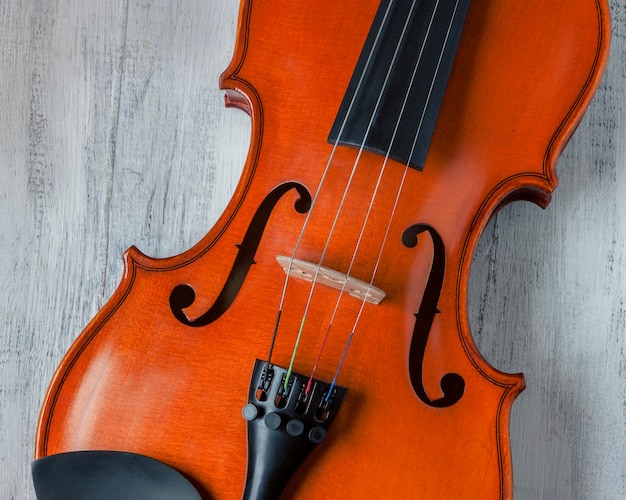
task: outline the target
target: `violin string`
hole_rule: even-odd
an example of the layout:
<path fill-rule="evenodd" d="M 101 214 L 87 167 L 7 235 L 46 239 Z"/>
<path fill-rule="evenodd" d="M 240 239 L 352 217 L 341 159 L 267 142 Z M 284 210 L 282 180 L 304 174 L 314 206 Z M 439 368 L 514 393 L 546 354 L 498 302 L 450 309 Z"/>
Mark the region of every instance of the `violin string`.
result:
<path fill-rule="evenodd" d="M 304 236 L 307 227 L 315 207 L 336 152 L 341 136 L 342 136 L 352 109 L 356 101 L 356 98 L 365 78 L 365 74 L 370 66 L 376 48 L 378 47 L 380 38 L 393 4 L 394 3 L 390 1 L 384 14 L 382 22 L 377 32 L 373 43 L 365 63 L 364 69 L 357 83 L 355 91 L 353 95 L 331 151 L 310 207 L 295 245 L 291 255 L 287 269 L 277 313 L 266 366 L 270 367 L 284 305 L 286 298 L 289 280 L 294 260 Z M 264 370 L 263 383 L 265 382 L 268 370 Z"/>
<path fill-rule="evenodd" d="M 309 393 L 316 372 L 333 324 L 339 309 L 348 280 L 356 260 L 357 255 L 378 194 L 383 175 L 386 169 L 392 148 L 399 130 L 401 121 L 405 111 L 410 93 L 431 31 L 436 13 L 440 2 L 437 0 L 427 28 L 425 36 L 420 47 L 416 62 L 409 82 L 389 144 L 386 154 L 383 160 L 375 186 L 371 196 L 366 214 L 346 273 L 346 278 L 343 283 L 336 301 L 315 362 L 310 374 L 305 393 Z M 382 246 L 384 246 L 395 211 L 408 169 L 406 167 L 401 181 L 383 241 Z M 364 295 L 359 315 L 372 288 L 373 279 L 376 274 L 382 250 L 378 253 L 378 260 L 375 266 L 370 283 Z M 421 127 L 424 115 L 422 112 L 422 119 L 418 126 L 417 138 Z M 344 353 L 338 367 L 342 364 L 345 353 L 345 348 Z"/>
<path fill-rule="evenodd" d="M 374 267 L 374 271 L 370 280 L 365 296 L 371 289 L 381 261 L 383 251 L 388 238 L 392 222 L 409 169 L 409 161 L 405 165 L 403 174 L 387 226 L 381 247 Z M 325 399 L 329 400 L 351 343 L 361 318 L 366 301 L 363 299 L 343 351 L 341 358 L 334 375 Z M 456 0 L 451 20 L 448 26 L 446 34 L 436 67 L 434 76 L 432 79 L 427 97 L 426 104 L 430 101 L 436 77 L 438 75 L 442 60 L 448 41 L 451 30 L 453 24 L 458 10 L 459 0 Z M 416 146 L 419 133 L 425 117 L 426 105 L 422 111 L 418 127 L 418 131 L 414 139 L 409 157 L 411 157 Z"/>
<path fill-rule="evenodd" d="M 409 13 L 406 18 L 403 27 L 399 40 L 396 46 L 375 105 L 356 157 L 349 177 L 345 187 L 322 251 L 316 267 L 309 291 L 300 326 L 292 352 L 291 357 L 284 381 L 284 390 L 287 391 L 289 382 L 304 329 L 321 268 L 338 222 L 346 199 L 356 172 L 370 132 L 389 81 L 405 35 L 409 25 L 417 0 L 413 0 L 411 6 Z"/>

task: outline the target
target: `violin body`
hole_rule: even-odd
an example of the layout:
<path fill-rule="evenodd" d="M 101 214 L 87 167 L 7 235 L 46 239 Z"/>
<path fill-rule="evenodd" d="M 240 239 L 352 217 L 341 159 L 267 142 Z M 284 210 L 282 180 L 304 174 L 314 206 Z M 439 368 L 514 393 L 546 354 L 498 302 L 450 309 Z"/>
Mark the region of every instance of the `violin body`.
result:
<path fill-rule="evenodd" d="M 598 86 L 606 58 L 609 34 L 608 6 L 604 0 L 551 1 L 472 0 L 423 172 L 409 168 L 394 211 L 393 206 L 406 166 L 389 159 L 367 225 L 361 231 L 383 158 L 378 153 L 330 144 L 327 139 L 377 10 L 378 0 L 320 0 L 309 2 L 243 0 L 233 60 L 220 79 L 229 105 L 244 109 L 252 118 L 252 139 L 243 175 L 228 207 L 211 231 L 192 249 L 170 259 L 151 259 L 132 247 L 125 255 L 125 272 L 119 288 L 71 347 L 53 378 L 42 409 L 36 440 L 36 458 L 73 450 L 121 450 L 147 455 L 178 469 L 208 498 L 240 498 L 246 474 L 246 422 L 242 417 L 255 359 L 267 358 L 286 275 L 275 256 L 292 254 L 305 220 L 307 224 L 296 258 L 323 265 L 368 282 L 377 263 L 390 213 L 394 212 L 374 282 L 387 296 L 378 304 L 366 304 L 357 328 L 352 328 L 362 302 L 346 295 L 334 321 L 315 377 L 331 381 L 351 331 L 355 331 L 337 382 L 348 390 L 325 440 L 307 458 L 286 486 L 285 498 L 507 498 L 513 494 L 508 431 L 509 409 L 524 386 L 523 375 L 500 373 L 483 359 L 473 343 L 467 316 L 467 288 L 473 253 L 482 231 L 499 207 L 522 198 L 546 207 L 556 183 L 555 162 Z M 316 286 L 295 363 L 295 371 L 307 374 L 315 363 L 339 291 L 330 287 Z M 271 360 L 278 366 L 289 365 L 311 284 L 307 281 L 291 279 Z M 446 402 L 445 374 L 456 374 L 464 381 L 457 400 Z M 325 249 L 330 223 L 341 206 L 334 233 Z M 436 268 L 442 277 L 434 290 L 428 286 Z M 333 160 L 316 198 L 330 156 Z M 181 286 L 194 296 L 176 296 Z M 358 158 L 359 167 L 350 181 L 350 172 Z M 358 258 L 350 264 L 359 237 Z M 413 243 L 403 237 L 413 227 Z M 415 342 L 424 347 L 416 356 Z"/>

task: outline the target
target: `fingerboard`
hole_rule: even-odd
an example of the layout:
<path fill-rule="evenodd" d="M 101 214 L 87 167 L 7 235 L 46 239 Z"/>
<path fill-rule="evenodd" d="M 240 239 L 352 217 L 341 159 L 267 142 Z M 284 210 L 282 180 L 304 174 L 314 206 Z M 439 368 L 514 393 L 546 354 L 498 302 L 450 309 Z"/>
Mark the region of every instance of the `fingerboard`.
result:
<path fill-rule="evenodd" d="M 419 170 L 423 170 L 424 165 L 469 6 L 471 0 L 383 0 L 378 10 L 329 136 L 328 142 L 363 148 L 392 158 Z"/>

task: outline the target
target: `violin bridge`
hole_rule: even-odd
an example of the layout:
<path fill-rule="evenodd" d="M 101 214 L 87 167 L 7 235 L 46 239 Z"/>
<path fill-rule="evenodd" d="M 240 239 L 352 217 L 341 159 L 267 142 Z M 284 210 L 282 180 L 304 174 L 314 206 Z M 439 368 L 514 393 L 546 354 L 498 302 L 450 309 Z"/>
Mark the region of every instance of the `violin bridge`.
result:
<path fill-rule="evenodd" d="M 289 276 L 311 282 L 315 279 L 316 283 L 322 284 L 349 294 L 351 296 L 375 305 L 379 304 L 386 295 L 384 291 L 370 284 L 356 278 L 324 266 L 298 259 L 292 259 L 286 256 L 278 255 L 276 259 L 283 269 Z"/>

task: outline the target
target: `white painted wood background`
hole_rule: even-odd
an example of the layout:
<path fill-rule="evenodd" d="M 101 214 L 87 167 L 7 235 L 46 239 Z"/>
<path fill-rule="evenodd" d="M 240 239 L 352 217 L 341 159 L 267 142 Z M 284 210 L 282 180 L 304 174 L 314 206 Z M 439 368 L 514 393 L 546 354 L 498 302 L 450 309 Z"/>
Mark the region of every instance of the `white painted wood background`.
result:
<path fill-rule="evenodd" d="M 74 338 L 115 289 L 122 273 L 121 252 L 133 243 L 152 256 L 168 256 L 185 250 L 205 234 L 226 203 L 243 164 L 249 133 L 248 117 L 236 110 L 225 110 L 216 79 L 231 57 L 238 0 L 201 0 L 178 2 L 171 0 L 0 0 L 0 417 L 0 499 L 34 499 L 29 469 L 39 408 L 52 373 Z M 525 202 L 506 207 L 490 224 L 477 251 L 472 274 L 470 302 L 474 335 L 487 360 L 506 372 L 524 371 L 529 386 L 514 405 L 511 424 L 516 499 L 623 499 L 626 492 L 626 0 L 612 0 L 613 42 L 607 75 L 584 120 L 559 163 L 560 186 L 546 212 Z"/>

